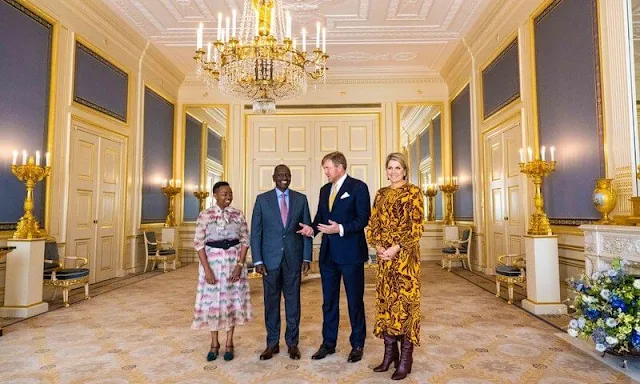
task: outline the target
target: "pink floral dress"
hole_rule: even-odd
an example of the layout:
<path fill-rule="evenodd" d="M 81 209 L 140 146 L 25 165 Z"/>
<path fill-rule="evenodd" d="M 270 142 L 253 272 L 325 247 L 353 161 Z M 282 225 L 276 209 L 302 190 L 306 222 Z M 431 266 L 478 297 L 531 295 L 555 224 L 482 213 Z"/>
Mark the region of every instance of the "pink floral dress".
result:
<path fill-rule="evenodd" d="M 212 285 L 206 283 L 204 268 L 200 264 L 192 329 L 201 329 L 206 328 L 212 331 L 226 331 L 232 327 L 246 323 L 251 317 L 250 290 L 246 266 L 242 270 L 240 279 L 236 282 L 229 281 L 238 261 L 241 245 L 249 247 L 249 235 L 247 223 L 241 211 L 232 207 L 228 207 L 223 210 L 216 205 L 201 212 L 197 218 L 194 242 L 195 250 L 205 249 L 207 259 L 216 279 L 216 283 Z M 226 250 L 206 246 L 206 241 L 230 240 L 239 239 L 241 243 Z"/>

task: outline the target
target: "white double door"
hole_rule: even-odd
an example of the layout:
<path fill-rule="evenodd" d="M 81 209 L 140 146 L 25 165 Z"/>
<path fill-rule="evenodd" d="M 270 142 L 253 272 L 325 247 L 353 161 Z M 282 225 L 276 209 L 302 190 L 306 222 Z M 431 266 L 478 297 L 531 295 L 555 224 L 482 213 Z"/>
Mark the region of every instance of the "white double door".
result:
<path fill-rule="evenodd" d="M 97 282 L 116 277 L 121 251 L 122 221 L 121 204 L 123 204 L 124 158 L 126 143 L 123 138 L 101 133 L 74 122 L 71 137 L 69 203 L 67 227 L 68 235 L 66 255 L 88 258 L 91 283 Z"/>
<path fill-rule="evenodd" d="M 489 220 L 488 231 L 488 245 L 489 251 L 488 266 L 491 270 L 495 265 L 498 256 L 506 254 L 518 254 L 524 252 L 523 236 L 525 231 L 526 225 L 523 177 L 520 172 L 519 163 L 519 149 L 522 145 L 520 123 L 513 121 L 485 137 L 485 180 L 487 180 L 488 216 Z"/>

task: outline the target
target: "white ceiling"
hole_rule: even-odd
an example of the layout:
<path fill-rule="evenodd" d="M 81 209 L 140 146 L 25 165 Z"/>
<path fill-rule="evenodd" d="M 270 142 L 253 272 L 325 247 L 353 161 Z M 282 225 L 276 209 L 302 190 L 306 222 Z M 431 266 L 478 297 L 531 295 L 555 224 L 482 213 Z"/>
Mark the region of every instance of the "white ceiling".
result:
<path fill-rule="evenodd" d="M 330 56 L 329 62 L 330 74 L 398 74 L 429 75 L 438 74 L 459 40 L 492 0 L 281 0 L 284 7 L 292 12 L 294 36 L 304 26 L 310 33 L 308 45 L 315 41 L 315 24 L 317 20 L 327 27 L 327 49 Z M 205 26 L 205 42 L 216 38 L 217 12 L 230 15 L 233 8 L 243 10 L 243 0 L 101 0 L 153 43 L 187 76 L 194 74 L 194 54 L 196 29 L 199 22 L 203 21 Z"/>

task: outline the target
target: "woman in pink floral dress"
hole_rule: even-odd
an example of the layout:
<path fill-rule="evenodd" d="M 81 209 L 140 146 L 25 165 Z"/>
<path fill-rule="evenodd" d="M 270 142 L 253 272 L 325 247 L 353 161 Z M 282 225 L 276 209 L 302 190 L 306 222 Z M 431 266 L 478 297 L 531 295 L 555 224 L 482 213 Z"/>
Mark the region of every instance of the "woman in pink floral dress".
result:
<path fill-rule="evenodd" d="M 251 317 L 250 292 L 245 261 L 249 245 L 249 236 L 247 223 L 242 212 L 230 206 L 233 196 L 232 190 L 227 182 L 217 182 L 213 188 L 213 196 L 217 202 L 212 207 L 201 212 L 197 218 L 194 245 L 200 259 L 199 276 L 192 329 L 209 328 L 212 337 L 211 348 L 207 355 L 207 360 L 212 361 L 217 358 L 220 346 L 218 339 L 218 331 L 226 330 L 226 339 L 224 359 L 228 362 L 234 358 L 233 341 L 234 326 L 246 323 Z"/>

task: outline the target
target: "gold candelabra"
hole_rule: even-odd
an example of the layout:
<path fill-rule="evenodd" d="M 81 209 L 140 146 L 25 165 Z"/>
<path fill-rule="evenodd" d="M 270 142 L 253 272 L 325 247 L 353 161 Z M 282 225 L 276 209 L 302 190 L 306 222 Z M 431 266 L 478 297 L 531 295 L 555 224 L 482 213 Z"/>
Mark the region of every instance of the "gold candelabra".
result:
<path fill-rule="evenodd" d="M 205 202 L 209 195 L 209 192 L 205 191 L 193 191 L 194 195 L 199 201 L 199 211 L 201 212 L 206 209 L 205 208 Z"/>
<path fill-rule="evenodd" d="M 177 186 L 169 185 L 161 187 L 162 192 L 167 196 L 169 204 L 168 213 L 164 226 L 167 227 L 176 227 L 174 197 L 181 192 L 181 187 Z"/>
<path fill-rule="evenodd" d="M 458 190 L 459 186 L 456 181 L 448 184 L 440 184 L 439 187 L 441 191 L 445 194 L 446 205 L 445 214 L 443 222 L 444 225 L 455 225 L 454 214 L 454 193 Z"/>
<path fill-rule="evenodd" d="M 30 239 L 43 237 L 43 233 L 39 228 L 39 224 L 33 214 L 34 203 L 33 196 L 35 185 L 46 177 L 50 175 L 51 170 L 51 166 L 39 166 L 31 155 L 24 164 L 20 165 L 15 164 L 15 154 L 14 156 L 14 164 L 11 165 L 11 171 L 19 180 L 25 183 L 26 189 L 26 197 L 23 204 L 24 210 L 24 214 L 20 219 L 17 225 L 17 230 L 14 232 L 13 239 Z"/>
<path fill-rule="evenodd" d="M 548 161 L 537 159 L 526 162 L 520 162 L 520 171 L 532 179 L 535 186 L 534 204 L 535 210 L 531 217 L 528 233 L 530 235 L 551 235 L 552 233 L 551 227 L 547 216 L 544 210 L 544 202 L 541 190 L 544 177 L 548 176 L 551 172 L 555 171 L 556 165 L 556 160 Z"/>
<path fill-rule="evenodd" d="M 427 222 L 431 222 L 435 221 L 435 206 L 434 201 L 438 191 L 438 188 L 436 184 L 428 184 L 424 192 L 424 193 L 427 198 Z"/>

